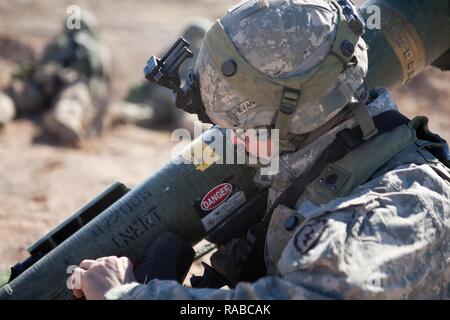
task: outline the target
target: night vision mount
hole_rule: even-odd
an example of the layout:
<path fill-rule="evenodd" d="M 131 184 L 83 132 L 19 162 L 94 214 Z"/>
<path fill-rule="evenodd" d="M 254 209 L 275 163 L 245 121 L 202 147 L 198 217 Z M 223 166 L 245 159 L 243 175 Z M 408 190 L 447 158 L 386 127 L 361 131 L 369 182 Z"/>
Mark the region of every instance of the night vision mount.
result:
<path fill-rule="evenodd" d="M 359 14 L 357 9 L 353 2 L 349 0 L 339 0 L 338 3 L 342 8 L 343 12 L 350 27 L 354 33 L 360 36 L 364 35 L 366 25 L 364 21 Z"/>
<path fill-rule="evenodd" d="M 192 58 L 193 54 L 189 47 L 190 43 L 180 37 L 175 43 L 161 59 L 153 55 L 147 62 L 144 72 L 145 78 L 149 81 L 157 85 L 162 86 L 171 90 L 175 93 L 175 106 L 189 113 L 198 115 L 199 119 L 203 122 L 211 122 L 206 113 L 201 99 L 198 80 L 193 68 L 190 68 L 187 78 L 183 85 L 179 72 L 180 66 L 188 59 Z"/>

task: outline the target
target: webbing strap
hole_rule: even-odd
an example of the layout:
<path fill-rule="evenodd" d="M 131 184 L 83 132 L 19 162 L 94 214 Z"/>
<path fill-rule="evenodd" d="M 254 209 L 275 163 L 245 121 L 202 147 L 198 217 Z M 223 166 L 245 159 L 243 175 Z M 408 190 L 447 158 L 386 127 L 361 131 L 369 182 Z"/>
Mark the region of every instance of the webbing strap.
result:
<path fill-rule="evenodd" d="M 301 95 L 301 91 L 296 89 L 284 88 L 279 110 L 277 116 L 275 128 L 279 129 L 279 147 L 281 152 L 290 151 L 294 151 L 295 147 L 290 143 L 288 138 L 289 128 L 292 116 L 297 109 L 298 105 Z"/>
<path fill-rule="evenodd" d="M 366 141 L 370 140 L 373 137 L 378 134 L 378 130 L 372 117 L 366 107 L 362 102 L 358 100 L 358 101 L 354 103 L 350 103 L 351 109 L 354 116 L 363 134 L 362 138 Z"/>

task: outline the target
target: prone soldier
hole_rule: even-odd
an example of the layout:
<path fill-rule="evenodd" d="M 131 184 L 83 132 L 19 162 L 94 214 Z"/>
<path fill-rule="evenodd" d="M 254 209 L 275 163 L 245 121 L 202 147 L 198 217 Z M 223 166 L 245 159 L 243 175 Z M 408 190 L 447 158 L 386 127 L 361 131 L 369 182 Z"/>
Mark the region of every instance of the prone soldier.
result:
<path fill-rule="evenodd" d="M 111 54 L 108 48 L 100 42 L 98 22 L 92 14 L 84 9 L 81 15 L 80 28 L 70 29 L 64 24 L 64 31 L 48 44 L 39 62 L 30 66 L 20 65 L 4 93 L 13 101 L 15 113 L 19 115 L 27 115 L 45 112 L 43 124 L 47 132 L 57 138 L 61 143 L 69 145 L 78 145 L 82 139 L 101 133 L 102 127 L 102 121 L 108 105 L 109 86 L 111 67 Z M 9 116 L 8 121 L 13 117 Z"/>

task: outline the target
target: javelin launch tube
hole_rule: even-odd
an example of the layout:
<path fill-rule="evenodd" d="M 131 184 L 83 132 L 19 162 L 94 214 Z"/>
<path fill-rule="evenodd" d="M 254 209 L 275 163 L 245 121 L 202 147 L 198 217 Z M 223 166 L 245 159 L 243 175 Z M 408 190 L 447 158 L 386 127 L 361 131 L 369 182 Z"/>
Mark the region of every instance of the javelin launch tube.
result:
<path fill-rule="evenodd" d="M 142 259 L 146 249 L 162 232 L 169 231 L 176 234 L 193 245 L 204 238 L 218 222 L 217 217 L 224 218 L 258 194 L 259 190 L 252 181 L 256 170 L 244 165 L 221 165 L 221 156 L 207 144 L 214 139 L 224 140 L 224 131 L 214 128 L 207 131 L 176 158 L 140 185 L 123 196 L 112 205 L 4 287 L 0 288 L 0 299 L 68 299 L 73 296 L 66 284 L 69 277 L 68 266 L 77 265 L 84 259 L 94 259 L 111 255 L 128 257 L 136 264 Z M 197 161 L 192 164 L 176 164 L 177 161 L 192 160 L 196 150 L 212 159 L 215 163 Z M 212 212 L 211 209 L 226 197 L 229 204 L 229 211 Z"/>

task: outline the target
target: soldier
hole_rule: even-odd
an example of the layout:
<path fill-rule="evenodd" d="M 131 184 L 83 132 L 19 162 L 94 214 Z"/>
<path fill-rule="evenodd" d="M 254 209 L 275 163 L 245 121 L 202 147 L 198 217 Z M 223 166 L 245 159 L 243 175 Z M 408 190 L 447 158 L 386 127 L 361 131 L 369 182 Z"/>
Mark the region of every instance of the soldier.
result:
<path fill-rule="evenodd" d="M 450 268 L 448 264 L 450 253 L 450 176 L 448 147 L 445 141 L 428 130 L 425 116 L 410 120 L 399 112 L 386 89 L 365 90 L 364 81 L 368 66 L 366 45 L 361 36 L 362 26 L 355 11 L 342 10 L 343 1 L 311 0 L 305 1 L 243 1 L 208 31 L 196 65 L 196 69 L 204 111 L 215 124 L 227 128 L 271 128 L 279 130 L 280 154 L 280 172 L 270 177 L 269 210 L 263 222 L 251 230 L 248 238 L 234 240 L 216 253 L 212 260 L 213 266 L 235 285 L 231 290 L 186 288 L 173 281 L 153 280 L 146 284 L 136 283 L 129 259 L 112 257 L 83 261 L 74 274 L 81 277 L 81 289 L 73 291 L 76 296 L 112 299 L 423 299 L 449 299 Z M 246 283 L 248 270 L 260 269 L 264 267 L 260 278 Z M 256 258 L 264 247 L 265 264 Z"/>
<path fill-rule="evenodd" d="M 81 139 L 100 132 L 102 127 L 102 119 L 105 113 L 108 102 L 108 97 L 111 59 L 109 50 L 98 41 L 98 24 L 95 18 L 86 10 L 81 13 L 80 29 L 69 29 L 65 24 L 63 33 L 59 35 L 46 47 L 40 62 L 31 67 L 21 67 L 6 90 L 7 94 L 13 99 L 17 113 L 21 115 L 47 111 L 43 121 L 45 129 L 56 137 L 64 144 L 77 145 Z"/>
<path fill-rule="evenodd" d="M 117 107 L 118 118 L 123 120 L 147 127 L 167 126 L 172 127 L 176 127 L 183 124 L 183 118 L 187 115 L 181 110 L 174 108 L 173 95 L 170 90 L 157 86 L 146 81 L 143 83 L 132 88 L 129 93 L 125 103 L 120 103 Z M 190 49 L 193 53 L 195 58 L 198 56 L 204 35 L 211 25 L 211 21 L 206 18 L 196 17 L 189 22 L 182 35 L 190 44 Z M 193 64 L 183 64 L 180 69 L 180 77 L 183 82 L 186 78 L 190 68 Z"/>

